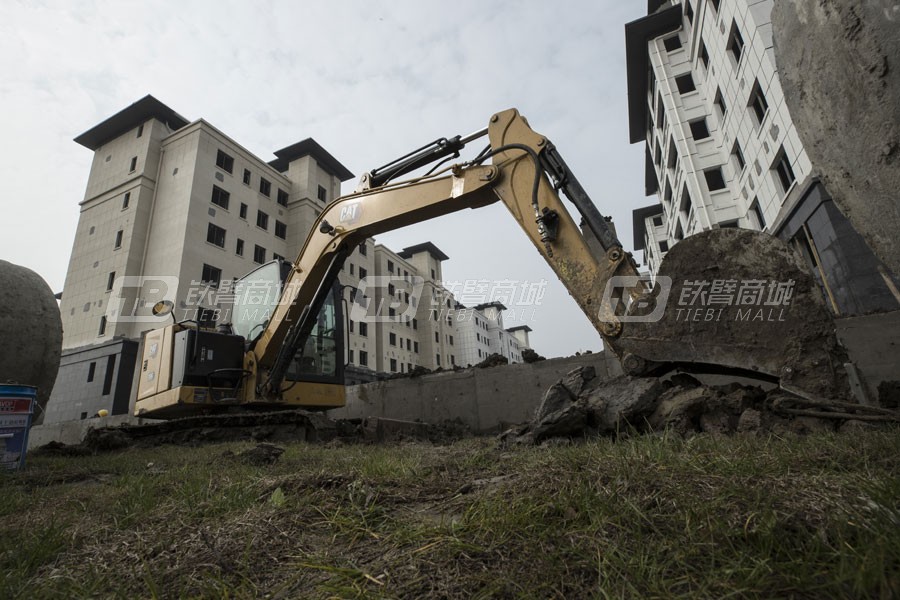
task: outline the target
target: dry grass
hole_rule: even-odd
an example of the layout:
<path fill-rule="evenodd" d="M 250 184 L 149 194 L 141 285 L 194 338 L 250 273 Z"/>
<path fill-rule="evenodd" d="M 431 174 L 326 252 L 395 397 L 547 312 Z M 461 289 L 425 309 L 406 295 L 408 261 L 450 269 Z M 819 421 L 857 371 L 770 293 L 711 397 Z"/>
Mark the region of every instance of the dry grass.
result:
<path fill-rule="evenodd" d="M 244 450 L 246 444 L 138 449 L 90 457 L 31 456 L 27 471 L 0 479 L 0 597 L 311 597 L 417 598 L 524 597 L 895 597 L 900 595 L 900 441 L 895 430 L 842 436 L 832 434 L 782 438 L 650 437 L 533 448 L 498 449 L 491 439 L 470 439 L 447 446 L 425 444 L 320 446 L 292 444 L 275 466 L 255 467 L 222 456 L 226 450 Z"/>

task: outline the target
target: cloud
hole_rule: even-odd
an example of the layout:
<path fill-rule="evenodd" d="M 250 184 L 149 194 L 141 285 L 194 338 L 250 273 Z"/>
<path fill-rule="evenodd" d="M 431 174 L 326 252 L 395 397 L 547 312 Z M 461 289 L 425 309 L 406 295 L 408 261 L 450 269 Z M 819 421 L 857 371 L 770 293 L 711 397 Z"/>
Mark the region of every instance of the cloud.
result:
<path fill-rule="evenodd" d="M 604 214 L 612 214 L 625 244 L 630 247 L 631 209 L 650 203 L 643 196 L 643 147 L 628 145 L 624 59 L 624 23 L 640 16 L 643 6 L 618 2 L 374 2 L 176 2 L 171 3 L 97 2 L 5 2 L 0 10 L 1 131 L 5 142 L 0 148 L 0 196 L 4 205 L 0 257 L 38 270 L 56 291 L 62 288 L 92 155 L 71 139 L 149 92 L 189 119 L 204 118 L 261 157 L 306 137 L 313 137 L 358 175 L 436 138 L 483 128 L 492 112 L 514 106 L 556 144 Z M 542 353 L 553 355 L 600 347 L 599 337 L 501 205 L 475 212 L 469 211 L 384 236 L 378 240 L 396 248 L 430 239 L 451 256 L 444 275 L 449 279 L 548 279 L 545 308 L 538 311 L 533 340 Z"/>

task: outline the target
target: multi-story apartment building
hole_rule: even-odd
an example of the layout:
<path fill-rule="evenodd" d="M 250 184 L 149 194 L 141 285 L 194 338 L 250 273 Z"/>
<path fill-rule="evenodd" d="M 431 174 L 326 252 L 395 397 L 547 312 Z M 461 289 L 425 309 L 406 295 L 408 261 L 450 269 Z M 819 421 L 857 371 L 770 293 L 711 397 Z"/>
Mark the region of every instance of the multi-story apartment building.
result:
<path fill-rule="evenodd" d="M 649 0 L 647 16 L 626 25 L 630 143 L 646 142 L 646 195 L 657 194 L 660 203 L 634 211 L 634 240 L 636 249 L 644 251 L 645 264 L 654 275 L 667 251 L 681 240 L 697 232 L 722 227 L 739 227 L 765 231 L 792 245 L 804 257 L 836 314 L 857 314 L 881 308 L 896 308 L 881 265 L 830 199 L 804 149 L 785 104 L 774 55 L 771 16 L 774 0 Z"/>
<path fill-rule="evenodd" d="M 525 325 L 509 329 L 504 329 L 502 311 L 507 309 L 501 302 L 493 301 L 470 308 L 459 307 L 457 326 L 460 364 L 464 366 L 474 365 L 495 354 L 505 357 L 510 363 L 522 361 L 522 351 L 527 345 L 527 337 L 532 328 Z"/>
<path fill-rule="evenodd" d="M 104 408 L 119 412 L 127 410 L 137 341 L 143 332 L 156 326 L 134 316 L 147 316 L 155 292 L 176 298 L 174 314 L 177 319 L 215 320 L 217 309 L 227 309 L 227 294 L 220 293 L 220 283 L 238 277 L 270 259 L 296 256 L 309 230 L 324 205 L 339 195 L 341 183 L 353 175 L 312 138 L 275 152 L 276 159 L 266 163 L 203 119 L 191 122 L 149 95 L 78 136 L 75 141 L 94 152 L 60 307 L 64 330 L 64 359 L 45 422 L 82 418 Z M 129 286 L 129 278 L 144 278 L 143 286 Z"/>
<path fill-rule="evenodd" d="M 276 159 L 266 162 L 202 119 L 191 122 L 149 95 L 78 136 L 75 141 L 94 152 L 60 307 L 64 330 L 64 353 L 61 370 L 47 409 L 45 423 L 83 418 L 105 408 L 115 414 L 128 411 L 138 343 L 143 333 L 160 325 L 148 317 L 155 297 L 174 298 L 175 320 L 193 319 L 210 324 L 230 321 L 231 282 L 271 259 L 294 260 L 325 205 L 339 196 L 341 183 L 353 175 L 312 138 L 274 152 Z M 448 258 L 431 243 L 420 244 L 397 254 L 369 239 L 350 255 L 339 278 L 348 301 L 369 275 L 392 276 L 396 282 L 363 290 L 388 319 L 348 322 L 347 374 L 350 384 L 373 379 L 380 373 L 406 372 L 416 365 L 433 368 L 455 364 L 455 327 L 449 311 L 436 320 L 430 316 L 431 302 L 419 304 L 408 284 L 420 277 L 424 291 L 422 298 L 443 298 L 447 292 L 441 288 L 441 262 Z M 392 311 L 405 316 L 400 322 L 390 319 Z"/>

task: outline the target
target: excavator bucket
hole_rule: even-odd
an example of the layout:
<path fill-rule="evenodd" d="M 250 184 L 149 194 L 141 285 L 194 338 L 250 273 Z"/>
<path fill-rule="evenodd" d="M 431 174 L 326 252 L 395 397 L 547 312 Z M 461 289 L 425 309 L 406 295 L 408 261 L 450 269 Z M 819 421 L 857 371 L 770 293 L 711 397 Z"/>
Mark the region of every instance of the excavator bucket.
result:
<path fill-rule="evenodd" d="M 816 283 L 791 249 L 775 237 L 754 231 L 726 228 L 699 233 L 679 242 L 670 250 L 660 266 L 654 291 L 632 303 L 633 311 L 621 317 L 623 331 L 610 344 L 620 357 L 626 370 L 634 373 L 651 371 L 657 364 L 680 365 L 693 370 L 716 369 L 740 370 L 778 381 L 784 389 L 807 395 L 836 398 L 850 397 L 844 367 L 846 355 L 837 343 L 833 320 Z"/>

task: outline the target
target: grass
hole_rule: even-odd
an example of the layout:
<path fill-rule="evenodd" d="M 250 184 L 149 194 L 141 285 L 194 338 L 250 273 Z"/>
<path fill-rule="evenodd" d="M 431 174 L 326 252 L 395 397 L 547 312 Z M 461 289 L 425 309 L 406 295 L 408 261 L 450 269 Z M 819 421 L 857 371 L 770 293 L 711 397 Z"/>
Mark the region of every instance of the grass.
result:
<path fill-rule="evenodd" d="M 88 457 L 29 456 L 27 470 L 0 478 L 0 598 L 112 597 L 347 598 L 634 597 L 811 597 L 897 597 L 900 593 L 900 438 L 895 430 L 846 435 L 820 434 L 803 437 L 637 437 L 620 441 L 600 440 L 570 445 L 501 449 L 490 439 L 469 439 L 445 446 L 417 443 L 377 446 L 292 444 L 274 466 L 249 466 L 224 454 L 249 448 L 244 444 L 138 449 Z"/>

